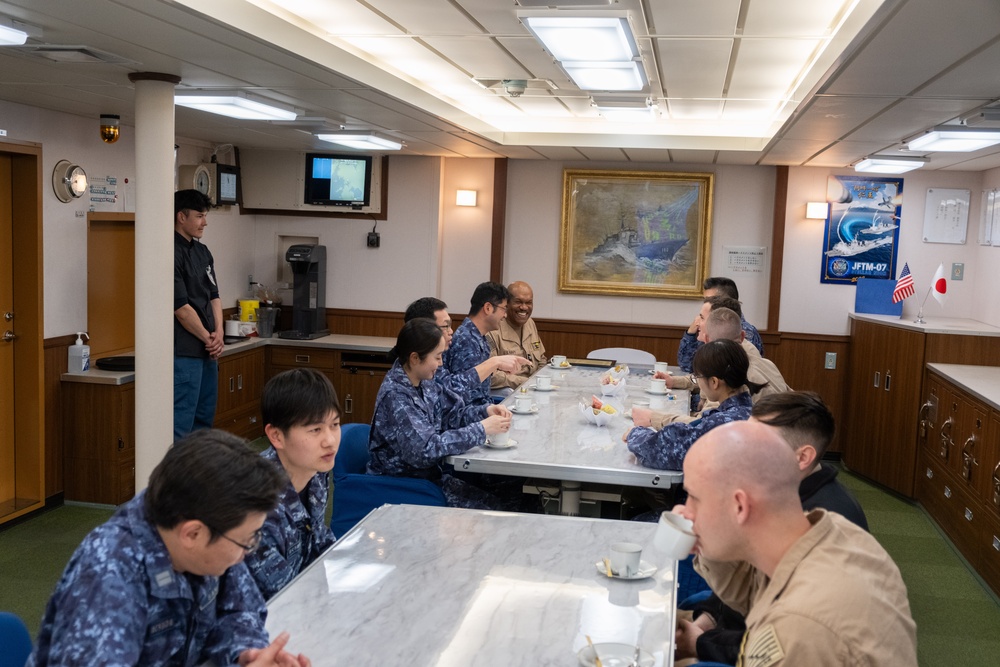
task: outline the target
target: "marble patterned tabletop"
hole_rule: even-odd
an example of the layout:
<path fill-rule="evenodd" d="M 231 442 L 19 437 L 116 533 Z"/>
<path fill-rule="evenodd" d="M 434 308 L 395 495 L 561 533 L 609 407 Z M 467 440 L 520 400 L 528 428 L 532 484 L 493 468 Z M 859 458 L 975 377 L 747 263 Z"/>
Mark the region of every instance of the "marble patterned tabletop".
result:
<path fill-rule="evenodd" d="M 690 396 L 689 391 L 671 391 L 666 397 L 647 393 L 651 377 L 648 367 L 632 367 L 620 396 L 601 396 L 600 379 L 607 369 L 578 366 L 563 369 L 543 367 L 524 384 L 534 404 L 531 414 L 514 414 L 510 437 L 517 444 L 507 449 L 494 449 L 482 446 L 445 459 L 457 469 L 471 472 L 545 478 L 570 481 L 614 484 L 637 487 L 667 488 L 682 481 L 681 471 L 662 471 L 644 467 L 637 463 L 621 438 L 633 424 L 625 414 L 636 400 L 649 401 L 651 408 L 681 414 L 689 410 Z M 617 412 L 605 426 L 598 426 L 587 422 L 579 407 L 581 400 L 589 404 L 593 395 L 615 406 Z M 552 377 L 553 391 L 539 391 L 536 386 L 536 377 L 545 373 Z M 513 409 L 515 400 L 521 393 L 516 391 L 504 400 L 504 405 Z"/>
<path fill-rule="evenodd" d="M 577 653 L 586 646 L 586 634 L 596 643 L 614 642 L 640 646 L 661 667 L 673 664 L 673 630 L 675 622 L 676 561 L 660 558 L 652 545 L 656 524 L 546 515 L 507 513 L 389 504 L 375 510 L 268 603 L 267 628 L 272 637 L 286 629 L 291 635 L 289 650 L 309 656 L 314 667 L 372 665 L 458 667 L 489 667 L 578 665 Z M 617 541 L 631 541 L 643 546 L 642 559 L 659 567 L 651 577 L 637 580 L 610 579 L 594 567 Z"/>

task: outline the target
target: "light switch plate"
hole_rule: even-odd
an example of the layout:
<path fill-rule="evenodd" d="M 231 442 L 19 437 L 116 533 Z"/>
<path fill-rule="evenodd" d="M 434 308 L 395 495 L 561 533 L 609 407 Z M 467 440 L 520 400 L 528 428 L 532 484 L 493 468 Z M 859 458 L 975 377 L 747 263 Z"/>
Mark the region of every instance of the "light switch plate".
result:
<path fill-rule="evenodd" d="M 964 263 L 952 263 L 951 274 L 950 279 L 956 281 L 962 281 L 964 278 Z"/>

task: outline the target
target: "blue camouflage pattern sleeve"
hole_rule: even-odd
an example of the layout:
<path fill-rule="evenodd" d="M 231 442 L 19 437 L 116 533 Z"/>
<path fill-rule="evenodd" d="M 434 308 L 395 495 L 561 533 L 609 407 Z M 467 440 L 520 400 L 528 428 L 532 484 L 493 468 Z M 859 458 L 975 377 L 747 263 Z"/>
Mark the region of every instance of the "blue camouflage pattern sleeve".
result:
<path fill-rule="evenodd" d="M 442 430 L 456 429 L 481 421 L 487 417 L 487 406 L 480 403 L 472 404 L 466 403 L 460 394 L 446 387 L 442 387 L 442 392 L 440 401 L 442 412 Z"/>
<path fill-rule="evenodd" d="M 216 603 L 216 621 L 208 635 L 202 655 L 217 665 L 237 665 L 240 653 L 251 648 L 263 648 L 269 645 L 265 622 L 267 613 L 264 600 L 245 564 L 241 562 L 229 568 L 219 580 L 219 588 Z"/>
<path fill-rule="evenodd" d="M 679 344 L 678 357 L 678 365 L 684 372 L 691 373 L 693 357 L 702 344 L 697 338 L 696 334 L 684 333 Z"/>
<path fill-rule="evenodd" d="M 665 425 L 659 432 L 647 427 L 638 427 L 629 432 L 626 442 L 629 450 L 634 454 L 641 465 L 650 468 L 662 470 L 682 470 L 683 460 L 687 452 L 697 439 L 717 426 L 734 421 L 741 421 L 749 419 L 752 406 L 750 395 L 746 392 L 742 392 L 722 403 L 717 410 L 704 412 L 702 418 L 689 423 L 676 422 Z"/>

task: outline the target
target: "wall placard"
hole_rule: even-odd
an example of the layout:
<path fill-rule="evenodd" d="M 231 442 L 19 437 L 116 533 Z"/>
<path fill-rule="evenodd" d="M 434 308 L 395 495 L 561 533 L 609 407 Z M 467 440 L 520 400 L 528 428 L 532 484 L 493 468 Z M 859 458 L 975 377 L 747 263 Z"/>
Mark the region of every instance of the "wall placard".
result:
<path fill-rule="evenodd" d="M 726 257 L 726 264 L 729 274 L 763 274 L 766 257 L 766 248 L 758 246 L 723 246 Z"/>
<path fill-rule="evenodd" d="M 966 239 L 971 191 L 966 189 L 929 188 L 926 197 L 924 220 L 923 242 L 930 243 L 964 244 Z"/>

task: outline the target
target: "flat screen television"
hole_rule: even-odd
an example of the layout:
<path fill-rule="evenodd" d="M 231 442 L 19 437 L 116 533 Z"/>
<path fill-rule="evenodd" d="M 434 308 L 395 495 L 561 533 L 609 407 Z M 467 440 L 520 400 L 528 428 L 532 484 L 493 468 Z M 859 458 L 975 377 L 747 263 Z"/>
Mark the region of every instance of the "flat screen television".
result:
<path fill-rule="evenodd" d="M 370 196 L 372 173 L 372 156 L 306 153 L 304 203 L 314 205 L 338 206 L 359 208 L 370 205 Z"/>

